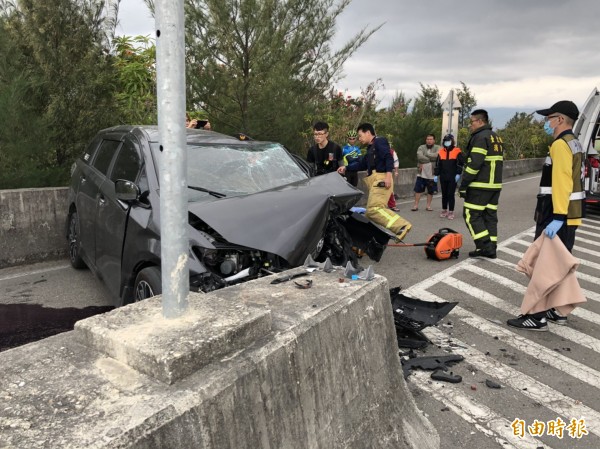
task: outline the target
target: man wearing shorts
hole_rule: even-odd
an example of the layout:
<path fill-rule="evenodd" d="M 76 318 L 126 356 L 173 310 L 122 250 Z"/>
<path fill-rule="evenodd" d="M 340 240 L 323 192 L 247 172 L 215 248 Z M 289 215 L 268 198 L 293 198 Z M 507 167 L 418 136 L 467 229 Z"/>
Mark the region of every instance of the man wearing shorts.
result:
<path fill-rule="evenodd" d="M 414 189 L 415 195 L 415 201 L 411 211 L 417 211 L 422 193 L 427 192 L 426 211 L 432 211 L 432 205 L 433 194 L 437 192 L 437 183 L 434 182 L 434 176 L 433 163 L 436 161 L 440 146 L 435 143 L 435 136 L 432 134 L 428 134 L 424 145 L 419 146 L 417 150 L 418 170 Z"/>

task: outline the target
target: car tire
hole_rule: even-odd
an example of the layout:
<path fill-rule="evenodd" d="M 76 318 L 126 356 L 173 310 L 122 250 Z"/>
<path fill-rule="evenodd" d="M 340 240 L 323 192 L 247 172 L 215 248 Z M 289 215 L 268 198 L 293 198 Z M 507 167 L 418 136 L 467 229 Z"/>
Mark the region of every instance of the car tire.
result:
<path fill-rule="evenodd" d="M 162 294 L 162 282 L 160 268 L 153 266 L 152 267 L 148 267 L 141 270 L 136 277 L 133 294 L 134 294 L 134 303 L 158 295 Z"/>
<path fill-rule="evenodd" d="M 75 210 L 70 216 L 69 220 L 68 233 L 67 239 L 69 248 L 68 249 L 70 262 L 73 268 L 77 269 L 81 269 L 86 268 L 86 265 L 80 254 L 81 250 L 80 245 L 80 227 L 79 222 L 78 215 Z"/>

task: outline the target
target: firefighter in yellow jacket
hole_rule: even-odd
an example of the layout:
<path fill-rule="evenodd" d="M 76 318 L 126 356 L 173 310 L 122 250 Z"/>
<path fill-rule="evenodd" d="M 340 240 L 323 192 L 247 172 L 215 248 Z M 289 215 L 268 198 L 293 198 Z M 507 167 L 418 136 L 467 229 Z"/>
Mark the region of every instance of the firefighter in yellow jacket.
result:
<path fill-rule="evenodd" d="M 470 126 L 471 136 L 465 152 L 466 163 L 463 172 L 459 192 L 460 197 L 464 199 L 463 216 L 468 229 L 475 242 L 476 250 L 469 252 L 469 257 L 481 257 L 496 258 L 497 232 L 497 213 L 499 198 L 502 186 L 503 152 L 503 145 L 502 140 L 492 129 L 489 120 L 487 111 L 479 109 L 472 112 L 470 118 Z"/>

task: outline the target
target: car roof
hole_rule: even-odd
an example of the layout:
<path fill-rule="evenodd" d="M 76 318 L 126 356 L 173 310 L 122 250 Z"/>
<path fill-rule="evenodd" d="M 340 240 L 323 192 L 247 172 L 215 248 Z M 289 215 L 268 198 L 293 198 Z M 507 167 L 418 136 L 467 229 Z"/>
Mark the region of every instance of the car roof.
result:
<path fill-rule="evenodd" d="M 240 133 L 243 138 L 233 137 L 213 131 L 186 128 L 186 139 L 187 143 L 235 144 L 241 145 L 248 144 L 265 143 L 250 139 Z M 104 129 L 100 133 L 130 133 L 138 137 L 142 137 L 151 142 L 159 143 L 159 129 L 157 125 L 121 125 Z"/>

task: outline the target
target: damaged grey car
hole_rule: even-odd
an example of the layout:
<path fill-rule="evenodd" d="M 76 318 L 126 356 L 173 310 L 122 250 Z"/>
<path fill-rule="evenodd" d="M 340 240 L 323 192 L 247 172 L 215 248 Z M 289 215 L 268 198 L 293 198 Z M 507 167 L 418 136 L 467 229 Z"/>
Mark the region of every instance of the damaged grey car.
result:
<path fill-rule="evenodd" d="M 187 129 L 188 222 L 190 290 L 207 292 L 302 265 L 308 255 L 320 262 L 328 257 L 335 265 L 344 265 L 349 261 L 358 266 L 357 253 L 366 252 L 372 260 L 378 261 L 392 235 L 359 214 L 349 211 L 362 197 L 362 192 L 350 185 L 337 173 L 312 178 L 309 166 L 278 143 L 254 141 L 243 136 L 236 138 L 209 131 Z M 161 294 L 160 253 L 160 194 L 159 175 L 162 159 L 157 126 L 119 126 L 100 131 L 74 164 L 68 198 L 68 213 L 66 229 L 70 261 L 74 268 L 88 267 L 103 281 L 118 306 Z"/>

